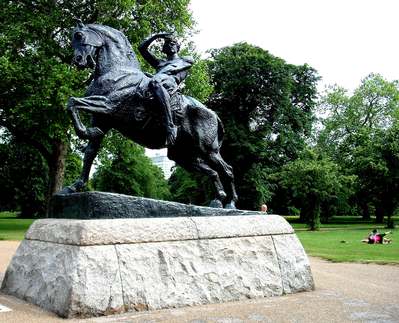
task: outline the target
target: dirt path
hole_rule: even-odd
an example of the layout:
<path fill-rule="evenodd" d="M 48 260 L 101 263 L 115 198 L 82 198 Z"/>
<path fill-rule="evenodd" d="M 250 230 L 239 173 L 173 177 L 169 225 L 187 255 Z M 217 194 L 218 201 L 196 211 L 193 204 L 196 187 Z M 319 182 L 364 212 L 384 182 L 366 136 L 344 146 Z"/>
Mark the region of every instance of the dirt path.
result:
<path fill-rule="evenodd" d="M 105 322 L 180 322 L 203 323 L 209 322 L 222 323 L 271 322 L 399 322 L 399 266 L 364 264 L 332 263 L 315 258 L 310 258 L 313 273 L 316 284 L 316 291 L 272 298 L 227 303 L 149 312 L 132 313 L 84 320 L 66 320 L 60 319 L 51 314 L 17 299 L 0 293 L 0 304 L 10 308 L 12 312 L 2 312 L 0 307 L 0 322 L 96 322 L 100 323 Z M 6 265 L 17 247 L 18 242 L 12 242 L 0 241 L 0 272 L 4 273 Z"/>

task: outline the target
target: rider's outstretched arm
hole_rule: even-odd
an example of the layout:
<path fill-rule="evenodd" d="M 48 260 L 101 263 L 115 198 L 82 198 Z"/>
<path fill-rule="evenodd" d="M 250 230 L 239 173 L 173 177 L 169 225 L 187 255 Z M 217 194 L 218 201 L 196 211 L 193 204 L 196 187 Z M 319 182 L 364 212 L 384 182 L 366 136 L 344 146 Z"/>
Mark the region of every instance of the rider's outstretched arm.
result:
<path fill-rule="evenodd" d="M 153 68 L 157 68 L 160 62 L 160 60 L 154 55 L 149 51 L 149 47 L 155 40 L 159 38 L 163 38 L 166 36 L 170 35 L 172 33 L 160 33 L 151 36 L 146 39 L 142 42 L 138 48 L 140 53 L 143 57 Z"/>
<path fill-rule="evenodd" d="M 174 75 L 189 69 L 192 67 L 193 63 L 189 61 L 183 60 L 182 60 L 178 63 L 167 65 L 160 70 L 163 73 L 171 75 Z"/>

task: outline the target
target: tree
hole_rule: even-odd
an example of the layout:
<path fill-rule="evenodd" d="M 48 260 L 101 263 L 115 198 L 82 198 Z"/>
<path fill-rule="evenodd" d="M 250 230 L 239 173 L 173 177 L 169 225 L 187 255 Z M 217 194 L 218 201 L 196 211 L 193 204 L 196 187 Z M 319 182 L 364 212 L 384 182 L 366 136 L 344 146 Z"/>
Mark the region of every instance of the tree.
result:
<path fill-rule="evenodd" d="M 103 23 L 124 31 L 135 46 L 149 34 L 161 31 L 175 30 L 178 34 L 183 35 L 190 29 L 193 23 L 191 14 L 188 8 L 189 0 L 166 1 L 156 0 L 141 1 L 121 0 L 112 1 L 108 0 L 68 1 L 48 1 L 44 0 L 24 1 L 1 1 L 0 6 L 0 79 L 0 127 L 6 128 L 15 139 L 35 149 L 42 157 L 47 167 L 47 191 L 43 193 L 47 201 L 51 195 L 62 187 L 67 153 L 71 136 L 70 121 L 65 108 L 67 98 L 73 95 L 78 96 L 83 94 L 84 84 L 87 74 L 70 68 L 72 53 L 69 40 L 71 28 L 76 24 L 75 17 L 87 23 Z"/>
<path fill-rule="evenodd" d="M 267 181 L 267 176 L 287 162 L 296 158 L 305 145 L 305 138 L 310 134 L 313 118 L 313 108 L 315 103 L 317 75 L 314 69 L 306 65 L 300 66 L 294 66 L 260 48 L 245 43 L 242 43 L 212 51 L 212 58 L 209 62 L 211 78 L 213 82 L 214 92 L 207 105 L 218 113 L 225 126 L 226 133 L 222 149 L 222 154 L 227 162 L 231 163 L 235 171 L 236 181 L 239 197 L 239 207 L 247 209 L 257 209 L 261 203 L 271 199 L 272 195 L 271 188 Z"/>
<path fill-rule="evenodd" d="M 322 111 L 329 115 L 323 122 L 323 127 L 318 136 L 318 149 L 324 152 L 340 165 L 346 174 L 352 174 L 357 175 L 355 201 L 365 219 L 370 218 L 371 210 L 375 209 L 376 221 L 381 223 L 385 216 L 390 216 L 396 207 L 397 188 L 395 184 L 396 172 L 396 154 L 394 141 L 399 108 L 399 85 L 398 81 L 390 82 L 386 81 L 381 75 L 371 74 L 362 81 L 360 85 L 351 96 L 342 88 L 334 87 L 327 92 L 322 101 Z"/>
<path fill-rule="evenodd" d="M 357 202 L 364 212 L 370 212 L 370 209 L 374 209 L 377 224 L 382 223 L 385 217 L 390 221 L 392 215 L 399 204 L 398 194 L 399 190 L 399 152 L 398 143 L 399 135 L 397 122 L 396 120 L 395 125 L 386 130 L 375 131 L 373 135 L 369 135 L 360 143 L 353 151 L 352 155 L 353 159 L 349 170 L 358 176 L 357 187 Z"/>
<path fill-rule="evenodd" d="M 189 74 L 187 78 L 184 83 L 183 94 L 187 95 L 195 98 L 201 102 L 206 102 L 209 97 L 212 93 L 213 89 L 210 78 L 208 66 L 206 61 L 198 58 L 193 66 L 189 71 Z"/>
<path fill-rule="evenodd" d="M 320 225 L 320 215 L 322 209 L 326 210 L 335 204 L 347 204 L 349 198 L 351 194 L 351 186 L 353 186 L 354 177 L 342 175 L 338 166 L 329 159 L 318 156 L 313 152 L 309 151 L 303 157 L 287 163 L 282 168 L 280 172 L 274 174 L 275 180 L 283 191 L 285 191 L 286 201 L 291 205 L 300 210 L 300 216 L 301 220 L 307 223 L 311 230 L 317 230 Z"/>

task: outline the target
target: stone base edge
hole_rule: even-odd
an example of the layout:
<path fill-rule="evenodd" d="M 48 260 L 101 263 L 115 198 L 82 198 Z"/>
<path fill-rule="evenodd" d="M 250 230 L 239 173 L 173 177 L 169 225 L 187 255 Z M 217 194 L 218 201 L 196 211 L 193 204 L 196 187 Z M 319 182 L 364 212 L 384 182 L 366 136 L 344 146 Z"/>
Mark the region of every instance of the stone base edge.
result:
<path fill-rule="evenodd" d="M 307 256 L 295 234 L 284 234 L 264 236 L 160 242 L 137 244 L 122 244 L 98 246 L 77 246 L 30 240 L 23 240 L 8 268 L 2 284 L 2 292 L 13 295 L 51 311 L 63 317 L 90 317 L 130 311 L 151 310 L 212 303 L 235 301 L 251 298 L 259 298 L 313 290 L 314 284 Z"/>

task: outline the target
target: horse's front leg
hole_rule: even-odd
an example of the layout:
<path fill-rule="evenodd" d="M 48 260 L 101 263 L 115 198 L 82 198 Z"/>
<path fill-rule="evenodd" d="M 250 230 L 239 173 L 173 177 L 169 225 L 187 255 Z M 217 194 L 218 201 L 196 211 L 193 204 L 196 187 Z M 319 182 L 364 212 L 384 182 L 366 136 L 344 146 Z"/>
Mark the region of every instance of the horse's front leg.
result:
<path fill-rule="evenodd" d="M 83 190 L 88 181 L 91 168 L 94 160 L 97 155 L 100 148 L 102 140 L 104 136 L 102 136 L 91 140 L 90 141 L 85 149 L 83 164 L 83 168 L 80 177 L 70 186 L 64 188 L 59 194 L 68 194 L 78 192 Z"/>
<path fill-rule="evenodd" d="M 98 127 L 94 127 L 88 128 L 83 124 L 80 118 L 79 110 L 97 114 L 109 114 L 111 110 L 108 99 L 103 96 L 88 96 L 90 97 L 80 98 L 71 97 L 68 101 L 67 109 L 71 116 L 75 131 L 79 138 L 84 139 L 89 139 L 89 140 L 102 137 L 105 134 Z"/>

